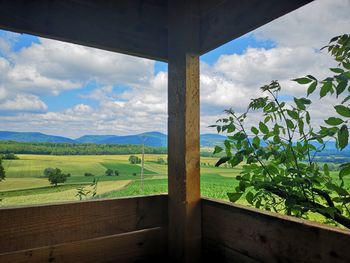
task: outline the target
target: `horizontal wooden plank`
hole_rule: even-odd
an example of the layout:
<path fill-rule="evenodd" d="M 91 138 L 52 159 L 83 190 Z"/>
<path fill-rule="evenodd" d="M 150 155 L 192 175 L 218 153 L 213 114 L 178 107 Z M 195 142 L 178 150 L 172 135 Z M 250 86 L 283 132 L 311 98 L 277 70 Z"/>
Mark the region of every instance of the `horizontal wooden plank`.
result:
<path fill-rule="evenodd" d="M 256 261 L 265 262 L 341 262 L 350 262 L 350 231 L 343 230 L 295 218 L 275 214 L 224 202 L 220 202 L 207 199 L 202 199 L 202 231 L 204 251 L 208 250 L 215 251 L 217 257 L 221 257 L 228 261 L 232 260 L 236 257 L 230 255 L 241 254 L 246 260 L 245 262 L 252 262 Z"/>
<path fill-rule="evenodd" d="M 23 0 L 0 0 L 0 28 L 21 33 L 26 33 L 54 39 L 103 49 L 153 59 L 167 61 L 167 0 L 120 0 L 116 1 L 110 0 L 97 1 L 93 0 L 33 0 L 29 1 Z"/>
<path fill-rule="evenodd" d="M 167 195 L 158 195 L 156 196 L 138 197 L 108 200 L 99 200 L 41 206 L 35 206 L 19 208 L 0 209 L 0 253 L 45 246 L 49 246 L 61 243 L 70 242 L 92 238 L 128 232 L 147 228 L 163 226 L 167 224 Z"/>
<path fill-rule="evenodd" d="M 243 35 L 269 22 L 294 10 L 312 1 L 313 0 L 295 0 L 291 1 L 271 0 L 248 0 L 242 1 L 218 0 L 214 1 L 208 0 L 204 0 L 202 4 L 201 25 L 201 55 L 224 44 L 225 43 Z"/>
<path fill-rule="evenodd" d="M 74 263 L 79 262 L 89 263 L 104 262 L 124 262 L 147 261 L 154 259 L 164 258 L 166 254 L 166 232 L 165 228 L 152 228 L 149 229 L 120 234 L 81 241 L 50 246 L 27 250 L 18 251 L 11 253 L 0 254 L 0 262 L 32 263 L 39 262 L 70 262 Z"/>

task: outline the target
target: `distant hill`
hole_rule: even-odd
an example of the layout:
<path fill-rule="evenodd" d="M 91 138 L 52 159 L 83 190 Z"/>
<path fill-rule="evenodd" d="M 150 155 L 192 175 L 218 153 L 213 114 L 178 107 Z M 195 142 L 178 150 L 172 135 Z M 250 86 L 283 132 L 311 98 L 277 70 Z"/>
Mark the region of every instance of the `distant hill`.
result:
<path fill-rule="evenodd" d="M 82 143 L 105 144 L 123 144 L 138 145 L 143 143 L 144 140 L 146 146 L 161 147 L 167 147 L 167 135 L 159 132 L 147 132 L 139 134 L 122 136 L 114 135 L 85 135 L 79 138 L 75 139 L 59 136 L 49 135 L 38 132 L 22 132 L 0 131 L 0 141 L 34 142 L 68 143 Z M 213 147 L 216 145 L 222 145 L 226 137 L 219 134 L 201 134 L 200 143 L 201 147 Z M 338 152 L 335 141 L 329 141 L 324 150 L 327 155 L 331 152 Z M 350 145 L 349 145 L 341 152 L 346 152 L 350 151 Z M 311 143 L 318 148 L 320 144 L 316 142 Z"/>
<path fill-rule="evenodd" d="M 148 132 L 140 134 L 122 136 L 110 135 L 86 135 L 76 139 L 76 142 L 83 143 L 109 144 L 142 144 L 144 140 L 146 146 L 165 147 L 167 146 L 167 135 L 159 132 Z"/>
<path fill-rule="evenodd" d="M 148 132 L 140 134 L 132 135 L 121 136 L 113 135 L 85 135 L 81 137 L 74 140 L 69 138 L 59 136 L 47 135 L 42 133 L 34 132 L 18 132 L 0 131 L 0 140 L 7 140 L 22 142 L 43 142 L 66 143 L 83 143 L 106 144 L 131 144 L 133 145 L 142 144 L 144 140 L 146 146 L 163 147 L 167 147 L 167 135 L 159 132 Z M 200 142 L 202 147 L 212 147 L 218 144 L 222 144 L 226 137 L 221 135 L 215 134 L 202 134 Z"/>
<path fill-rule="evenodd" d="M 226 138 L 227 137 L 222 135 L 216 134 L 202 134 L 200 138 L 200 143 L 201 147 L 214 147 L 215 145 L 219 145 L 223 144 L 223 143 Z"/>
<path fill-rule="evenodd" d="M 49 135 L 37 132 L 16 132 L 4 131 L 0 131 L 0 140 L 14 141 L 23 142 L 42 142 L 63 143 L 75 143 L 75 140 L 70 139 L 65 137 Z"/>

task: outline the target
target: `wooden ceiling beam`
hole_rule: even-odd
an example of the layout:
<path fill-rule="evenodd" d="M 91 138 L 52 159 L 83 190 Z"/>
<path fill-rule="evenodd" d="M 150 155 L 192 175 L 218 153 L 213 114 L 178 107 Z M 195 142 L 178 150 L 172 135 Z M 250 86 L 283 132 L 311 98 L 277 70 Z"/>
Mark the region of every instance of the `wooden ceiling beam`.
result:
<path fill-rule="evenodd" d="M 208 0 L 203 0 L 201 3 L 201 40 L 200 53 L 203 54 L 212 50 L 263 25 L 300 7 L 312 1 L 313 0 L 295 0 L 291 1 L 275 0 L 246 0 L 242 1 L 224 0 L 218 0 L 214 1 Z"/>
<path fill-rule="evenodd" d="M 0 0 L 0 28 L 21 33 L 26 33 L 83 45 L 162 61 L 167 61 L 167 0 L 120 0 L 116 1 L 104 0 L 99 1 L 89 0 L 33 0 L 29 1 L 23 0 Z"/>

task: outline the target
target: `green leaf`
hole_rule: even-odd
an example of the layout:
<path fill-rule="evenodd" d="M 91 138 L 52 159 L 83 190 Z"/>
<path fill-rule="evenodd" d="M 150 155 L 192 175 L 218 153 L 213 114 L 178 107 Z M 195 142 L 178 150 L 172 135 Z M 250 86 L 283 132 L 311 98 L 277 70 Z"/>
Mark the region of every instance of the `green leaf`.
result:
<path fill-rule="evenodd" d="M 350 167 L 349 165 L 347 166 L 342 167 L 339 173 L 339 177 L 341 178 L 345 176 L 350 174 Z"/>
<path fill-rule="evenodd" d="M 267 134 L 269 131 L 268 127 L 267 126 L 267 125 L 262 122 L 259 122 L 259 127 L 260 131 L 264 134 Z"/>
<path fill-rule="evenodd" d="M 236 166 L 244 160 L 242 159 L 244 159 L 242 154 L 238 153 L 236 154 L 235 154 L 233 158 L 232 158 L 230 162 L 233 167 Z"/>
<path fill-rule="evenodd" d="M 260 146 L 260 138 L 257 136 L 253 138 L 252 143 L 255 148 L 259 148 Z"/>
<path fill-rule="evenodd" d="M 303 77 L 301 78 L 293 79 L 293 81 L 297 82 L 299 84 L 306 84 L 312 82 L 312 79 L 306 78 L 307 77 Z"/>
<path fill-rule="evenodd" d="M 350 109 L 347 107 L 343 105 L 337 105 L 334 107 L 337 113 L 344 117 L 350 117 Z"/>
<path fill-rule="evenodd" d="M 338 84 L 336 88 L 336 94 L 339 95 L 344 92 L 344 91 L 346 88 L 348 83 L 347 80 L 341 80 Z"/>
<path fill-rule="evenodd" d="M 249 204 L 253 204 L 254 194 L 252 192 L 248 192 L 245 197 Z"/>
<path fill-rule="evenodd" d="M 295 120 L 299 119 L 299 116 L 297 112 L 291 110 L 287 110 L 287 114 L 293 119 L 297 119 Z"/>
<path fill-rule="evenodd" d="M 327 125 L 336 126 L 342 124 L 344 121 L 342 119 L 334 117 L 329 117 L 326 121 L 325 119 L 325 123 L 329 124 Z"/>
<path fill-rule="evenodd" d="M 325 81 L 322 86 L 320 92 L 320 96 L 321 98 L 325 96 L 326 94 L 332 90 L 332 82 L 330 81 Z"/>
<path fill-rule="evenodd" d="M 216 154 L 221 152 L 222 150 L 223 152 L 223 148 L 219 146 L 215 146 L 213 154 Z"/>
<path fill-rule="evenodd" d="M 307 124 L 310 124 L 310 116 L 309 112 L 306 112 L 306 116 L 305 116 Z"/>
<path fill-rule="evenodd" d="M 286 120 L 287 126 L 289 129 L 293 129 L 294 127 L 294 126 L 293 122 L 289 119 Z"/>
<path fill-rule="evenodd" d="M 244 194 L 242 193 L 227 193 L 227 195 L 230 201 L 234 203 L 235 202 L 240 199 L 240 197 Z"/>
<path fill-rule="evenodd" d="M 259 132 L 259 131 L 256 127 L 252 126 L 254 127 L 251 127 L 251 130 L 253 134 L 257 135 Z"/>
<path fill-rule="evenodd" d="M 294 101 L 299 109 L 301 110 L 305 110 L 306 108 L 302 100 L 300 99 L 298 99 L 294 97 Z"/>
<path fill-rule="evenodd" d="M 349 100 L 350 99 L 350 95 L 346 97 L 341 103 L 343 104 Z"/>
<path fill-rule="evenodd" d="M 324 165 L 323 169 L 326 176 L 329 176 L 330 175 L 329 170 L 329 168 L 327 164 L 324 164 Z"/>
<path fill-rule="evenodd" d="M 347 125 L 343 125 L 338 132 L 337 136 L 338 138 L 338 145 L 340 149 L 344 149 L 348 144 L 349 134 L 348 130 Z"/>
<path fill-rule="evenodd" d="M 330 68 L 330 69 L 332 72 L 340 74 L 344 72 L 344 70 L 340 68 Z"/>
<path fill-rule="evenodd" d="M 227 125 L 227 133 L 231 133 L 235 131 L 236 128 L 234 124 L 233 123 L 229 123 L 231 124 Z"/>
<path fill-rule="evenodd" d="M 308 86 L 307 95 L 308 96 L 314 92 L 317 86 L 317 81 L 316 81 L 312 83 L 311 83 L 309 87 Z"/>
<path fill-rule="evenodd" d="M 228 162 L 226 161 L 230 160 L 230 157 L 226 157 L 228 156 L 224 157 L 223 157 L 219 159 L 215 165 L 217 167 L 218 167 L 222 164 Z"/>

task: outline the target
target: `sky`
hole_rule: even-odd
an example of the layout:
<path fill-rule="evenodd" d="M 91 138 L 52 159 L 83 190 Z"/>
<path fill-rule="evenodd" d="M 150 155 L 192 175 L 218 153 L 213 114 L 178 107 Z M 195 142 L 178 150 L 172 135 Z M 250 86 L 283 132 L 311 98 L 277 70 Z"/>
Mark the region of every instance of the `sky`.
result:
<path fill-rule="evenodd" d="M 88 134 L 113 134 L 117 135 L 134 134 L 150 131 L 159 131 L 167 134 L 167 64 L 160 62 L 105 51 L 68 43 L 0 30 L 0 130 L 38 132 L 75 138 Z M 201 101 L 201 133 L 215 133 L 214 129 L 207 127 L 223 116 L 223 110 L 231 107 L 239 112 L 245 110 L 251 98 L 261 95 L 258 88 L 272 80 L 279 80 L 283 87 L 283 95 L 287 98 L 294 96 L 305 96 L 305 87 L 295 84 L 291 79 L 309 74 L 322 78 L 329 74 L 328 68 L 335 65 L 330 56 L 325 52 L 319 50 L 334 36 L 350 32 L 350 0 L 317 0 L 301 8 L 218 48 L 202 56 L 201 61 L 200 95 Z M 320 101 L 315 97 L 316 101 L 310 111 L 320 123 L 331 111 L 335 101 L 330 98 Z M 253 114 L 249 120 L 252 123 L 260 118 L 259 114 Z"/>

